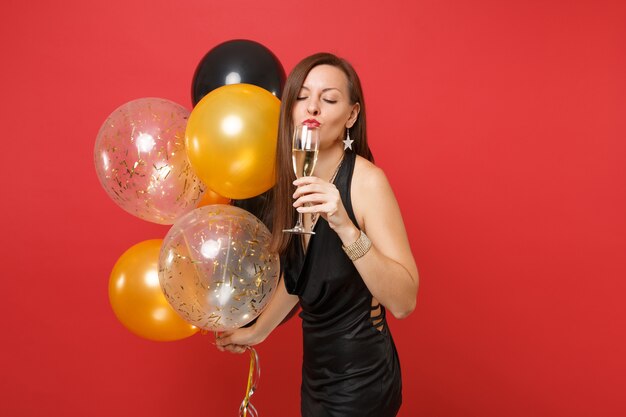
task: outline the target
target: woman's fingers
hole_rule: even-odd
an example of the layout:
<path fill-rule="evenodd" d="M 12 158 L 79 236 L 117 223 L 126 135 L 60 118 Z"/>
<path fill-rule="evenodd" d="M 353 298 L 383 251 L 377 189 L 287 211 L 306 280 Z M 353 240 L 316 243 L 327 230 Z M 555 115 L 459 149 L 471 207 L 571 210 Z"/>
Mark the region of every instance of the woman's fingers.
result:
<path fill-rule="evenodd" d="M 339 212 L 343 213 L 345 210 L 341 210 L 343 206 L 340 195 L 335 185 L 322 180 L 316 177 L 302 177 L 293 182 L 298 187 L 293 195 L 294 201 L 293 206 L 301 213 L 319 213 L 328 220 L 328 216 L 333 216 Z M 334 221 L 341 223 L 343 218 Z"/>
<path fill-rule="evenodd" d="M 216 333 L 216 346 L 218 350 L 223 351 L 228 351 L 234 353 L 244 353 L 248 346 L 238 344 L 233 340 L 233 336 L 236 332 L 230 331 L 220 333 Z"/>
<path fill-rule="evenodd" d="M 328 183 L 324 181 L 317 177 L 311 176 L 307 176 L 309 177 L 302 177 L 297 179 L 292 183 L 297 187 L 298 187 L 302 185 L 318 183 L 319 184 L 326 183 Z"/>
<path fill-rule="evenodd" d="M 338 192 L 335 186 L 332 184 L 324 183 L 326 184 L 310 184 L 299 186 L 295 191 L 292 198 L 297 198 L 303 195 L 315 193 L 327 193 L 332 194 L 336 193 L 338 196 Z"/>
<path fill-rule="evenodd" d="M 330 205 L 326 204 L 320 204 L 322 205 L 308 206 L 302 206 L 297 208 L 297 211 L 304 214 L 305 213 L 320 213 L 325 214 L 335 211 L 330 208 Z"/>
<path fill-rule="evenodd" d="M 324 204 L 331 201 L 327 194 L 319 193 L 313 194 L 308 194 L 301 196 L 294 201 L 293 206 L 297 208 L 298 207 L 308 203 L 315 204 Z"/>
<path fill-rule="evenodd" d="M 246 346 L 238 345 L 230 344 L 232 345 L 227 345 L 223 347 L 222 351 L 228 351 L 228 352 L 240 354 L 245 352 L 247 348 Z"/>
<path fill-rule="evenodd" d="M 232 334 L 224 335 L 223 334 L 216 337 L 216 344 L 218 347 L 228 345 L 232 343 Z"/>

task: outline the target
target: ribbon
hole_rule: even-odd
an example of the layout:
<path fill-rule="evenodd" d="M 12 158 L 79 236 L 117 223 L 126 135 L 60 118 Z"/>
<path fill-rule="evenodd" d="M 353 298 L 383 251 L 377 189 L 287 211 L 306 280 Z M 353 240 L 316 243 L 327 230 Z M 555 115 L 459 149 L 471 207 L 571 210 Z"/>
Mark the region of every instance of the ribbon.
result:
<path fill-rule="evenodd" d="M 249 347 L 250 353 L 250 363 L 246 394 L 240 406 L 239 413 L 239 417 L 258 417 L 258 413 L 254 406 L 250 403 L 250 398 L 254 393 L 257 387 L 258 382 L 260 378 L 260 367 L 258 355 L 254 348 Z"/>

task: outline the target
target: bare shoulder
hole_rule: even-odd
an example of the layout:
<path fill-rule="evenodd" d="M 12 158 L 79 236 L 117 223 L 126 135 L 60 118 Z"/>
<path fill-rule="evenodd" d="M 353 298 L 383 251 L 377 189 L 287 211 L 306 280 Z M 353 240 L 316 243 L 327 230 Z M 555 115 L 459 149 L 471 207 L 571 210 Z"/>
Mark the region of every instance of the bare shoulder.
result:
<path fill-rule="evenodd" d="M 368 212 L 372 211 L 379 210 L 381 205 L 390 204 L 395 207 L 397 203 L 393 191 L 383 170 L 372 163 L 363 157 L 357 156 L 353 176 L 351 197 L 354 211 L 360 226 L 363 228 Z"/>
<path fill-rule="evenodd" d="M 353 184 L 358 187 L 359 190 L 374 187 L 389 186 L 387 178 L 383 170 L 371 162 L 360 156 L 356 157 L 353 179 Z"/>

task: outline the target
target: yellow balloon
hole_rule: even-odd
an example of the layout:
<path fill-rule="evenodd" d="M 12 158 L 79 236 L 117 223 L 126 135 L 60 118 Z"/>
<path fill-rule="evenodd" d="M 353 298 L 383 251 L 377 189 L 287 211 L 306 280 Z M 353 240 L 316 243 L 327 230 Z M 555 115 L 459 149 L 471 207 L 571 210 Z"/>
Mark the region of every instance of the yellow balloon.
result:
<path fill-rule="evenodd" d="M 154 239 L 141 242 L 131 247 L 118 259 L 111 273 L 109 283 L 109 297 L 112 308 L 119 321 L 134 334 L 147 339 L 157 341 L 171 341 L 186 338 L 196 333 L 199 329 L 183 320 L 167 301 L 161 289 L 158 274 L 159 254 L 163 239 Z"/>
<path fill-rule="evenodd" d="M 217 88 L 201 99 L 191 113 L 186 130 L 186 149 L 189 161 L 197 176 L 212 190 L 222 196 L 233 199 L 246 199 L 260 194 L 271 188 L 275 182 L 275 158 L 278 128 L 280 101 L 272 94 L 260 87 L 248 84 L 233 84 Z"/>

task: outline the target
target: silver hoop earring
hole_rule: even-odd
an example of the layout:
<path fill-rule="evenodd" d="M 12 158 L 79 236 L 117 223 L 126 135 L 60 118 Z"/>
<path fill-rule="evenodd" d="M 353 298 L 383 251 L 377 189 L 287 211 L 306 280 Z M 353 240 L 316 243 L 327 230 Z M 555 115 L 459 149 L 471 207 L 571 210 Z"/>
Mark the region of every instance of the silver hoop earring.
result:
<path fill-rule="evenodd" d="M 346 128 L 346 139 L 343 141 L 344 145 L 344 151 L 348 149 L 352 150 L 352 144 L 354 141 L 350 139 L 349 130 L 349 128 Z"/>

